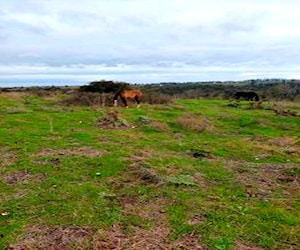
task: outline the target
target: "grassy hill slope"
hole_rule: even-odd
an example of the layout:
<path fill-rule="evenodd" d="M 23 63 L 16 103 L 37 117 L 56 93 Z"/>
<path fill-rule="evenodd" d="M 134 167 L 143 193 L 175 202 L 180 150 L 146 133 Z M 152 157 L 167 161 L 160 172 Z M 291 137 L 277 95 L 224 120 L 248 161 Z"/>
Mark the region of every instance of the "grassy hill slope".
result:
<path fill-rule="evenodd" d="M 193 100 L 181 99 L 167 105 L 152 105 L 144 104 L 139 108 L 94 108 L 79 106 L 66 106 L 59 104 L 60 95 L 42 97 L 21 93 L 1 93 L 0 101 L 0 249 L 66 249 L 300 249 L 300 219 L 300 104 L 291 102 L 252 104 L 245 101 L 234 103 L 224 100 Z"/>

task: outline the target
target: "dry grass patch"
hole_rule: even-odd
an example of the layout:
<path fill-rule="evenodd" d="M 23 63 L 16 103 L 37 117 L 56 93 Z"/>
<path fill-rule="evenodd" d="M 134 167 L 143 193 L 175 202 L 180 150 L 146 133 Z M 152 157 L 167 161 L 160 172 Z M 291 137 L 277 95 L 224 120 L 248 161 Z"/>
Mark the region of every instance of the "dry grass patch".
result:
<path fill-rule="evenodd" d="M 19 102 L 22 102 L 22 100 L 24 96 L 28 96 L 28 93 L 24 92 L 17 92 L 11 91 L 13 92 L 0 92 L 0 96 L 6 98 L 12 99 Z"/>
<path fill-rule="evenodd" d="M 167 220 L 166 216 L 163 211 L 166 204 L 166 201 L 162 199 L 158 199 L 146 201 L 142 202 L 137 199 L 134 199 L 126 197 L 122 197 L 120 201 L 123 208 L 123 212 L 126 217 L 133 216 L 139 216 L 139 217 L 152 222 L 153 226 L 151 228 L 145 229 L 144 227 L 140 227 L 136 225 L 120 225 L 113 225 L 109 231 L 103 233 L 104 238 L 107 243 L 104 249 L 167 249 L 166 246 L 171 242 L 168 242 L 168 237 L 170 233 L 170 229 L 167 224 Z"/>
<path fill-rule="evenodd" d="M 256 138 L 255 140 L 251 139 L 247 139 L 243 142 L 248 145 L 252 145 L 254 153 L 255 152 L 257 152 L 256 157 L 259 159 L 268 158 L 266 157 L 271 157 L 275 154 L 283 155 L 285 154 L 293 156 L 297 156 L 300 155 L 300 148 L 299 141 L 300 140 L 295 137 L 289 136 L 282 136 L 284 137 L 280 137 L 269 139 L 264 137 L 260 138 Z"/>
<path fill-rule="evenodd" d="M 170 132 L 170 128 L 167 123 L 164 122 L 154 121 L 150 123 L 152 124 L 151 125 L 153 128 L 163 132 Z"/>
<path fill-rule="evenodd" d="M 134 224 L 130 225 L 122 223 L 112 225 L 110 228 L 97 230 L 93 228 L 74 226 L 51 226 L 37 225 L 27 228 L 25 234 L 18 238 L 16 243 L 8 246 L 6 250 L 22 250 L 45 249 L 53 250 L 90 249 L 120 249 L 141 250 L 148 249 L 154 250 L 159 249 L 163 250 L 168 249 L 197 249 L 201 250 L 206 249 L 199 241 L 199 237 L 192 233 L 183 236 L 175 241 L 170 238 L 171 230 L 168 224 L 168 220 L 165 209 L 168 204 L 167 200 L 160 198 L 147 201 L 140 201 L 137 199 L 128 199 L 124 197 L 120 201 L 122 205 L 125 216 L 138 216 L 148 221 L 151 221 L 151 227 L 145 227 Z"/>
<path fill-rule="evenodd" d="M 50 156 L 67 155 L 71 155 L 89 157 L 98 157 L 103 155 L 103 152 L 101 152 L 97 150 L 95 150 L 89 147 L 80 147 L 82 148 L 66 149 L 61 149 L 57 150 L 51 149 L 44 149 L 34 155 L 36 157 Z"/>
<path fill-rule="evenodd" d="M 16 244 L 12 244 L 6 248 L 9 250 L 29 250 L 42 249 L 53 250 L 82 249 L 80 250 L 89 249 L 98 249 L 92 247 L 93 243 L 93 239 L 95 231 L 91 229 L 86 227 L 66 226 L 50 226 L 36 225 L 26 229 L 26 233 L 18 240 Z"/>
<path fill-rule="evenodd" d="M 233 167 L 233 171 L 237 172 L 236 176 L 236 180 L 241 183 L 246 187 L 246 191 L 249 197 L 267 198 L 271 198 L 274 193 L 278 191 L 281 192 L 282 198 L 291 198 L 297 196 L 300 186 L 300 177 L 293 174 L 288 170 L 299 169 L 299 165 L 295 164 L 262 164 L 256 163 L 258 164 L 244 164 L 240 165 L 238 164 Z"/>
<path fill-rule="evenodd" d="M 299 107 L 299 103 L 293 102 L 278 102 L 273 105 L 273 109 L 276 115 L 280 116 L 295 117 L 299 117 L 300 115 L 300 113 L 297 111 L 295 111 L 295 107 L 298 111 Z"/>
<path fill-rule="evenodd" d="M 19 171 L 10 174 L 3 177 L 4 182 L 8 183 L 6 184 L 10 184 L 27 183 L 32 181 L 37 182 L 42 182 L 42 181 L 44 178 L 45 177 L 41 174 L 29 174 L 28 172 L 24 171 Z"/>
<path fill-rule="evenodd" d="M 213 130 L 214 127 L 210 120 L 206 117 L 202 115 L 191 113 L 186 113 L 177 119 L 178 124 L 182 127 L 188 130 L 196 131 L 197 132 L 201 132 L 205 130 L 209 131 Z"/>
<path fill-rule="evenodd" d="M 269 145 L 273 145 L 280 148 L 283 152 L 290 154 L 295 154 L 300 155 L 300 142 L 298 138 L 289 136 L 283 136 L 285 137 L 280 137 L 273 139 L 269 140 L 268 143 Z"/>
<path fill-rule="evenodd" d="M 18 155 L 13 152 L 9 152 L 8 149 L 4 149 L 0 151 L 1 155 L 0 167 L 6 167 L 14 163 L 18 160 Z"/>
<path fill-rule="evenodd" d="M 295 137 L 285 136 L 284 137 L 280 137 L 269 140 L 269 144 L 283 147 L 292 146 L 297 145 L 295 144 L 300 144 L 300 143 L 299 139 Z"/>
<path fill-rule="evenodd" d="M 200 244 L 198 237 L 192 233 L 185 235 L 179 239 L 172 241 L 170 238 L 171 230 L 168 224 L 168 219 L 164 211 L 164 210 L 168 203 L 167 200 L 160 198 L 143 202 L 136 199 L 134 200 L 125 198 L 121 200 L 124 210 L 124 214 L 127 216 L 138 216 L 149 221 L 153 224 L 150 228 L 146 228 L 137 226 L 132 226 L 129 230 L 118 224 L 113 225 L 109 230 L 102 233 L 101 241 L 98 242 L 99 249 L 127 249 L 138 250 L 147 249 L 151 250 L 182 249 L 197 249 L 201 250 L 206 248 Z"/>
<path fill-rule="evenodd" d="M 234 247 L 234 250 L 264 250 L 263 248 L 254 246 L 250 246 L 246 245 L 241 242 L 237 242 Z"/>

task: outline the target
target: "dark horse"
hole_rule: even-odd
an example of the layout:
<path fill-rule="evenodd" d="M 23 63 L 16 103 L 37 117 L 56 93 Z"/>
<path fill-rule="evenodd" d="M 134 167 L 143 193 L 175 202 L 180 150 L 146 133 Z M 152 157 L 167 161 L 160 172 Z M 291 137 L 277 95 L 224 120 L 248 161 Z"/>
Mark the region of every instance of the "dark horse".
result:
<path fill-rule="evenodd" d="M 117 106 L 117 101 L 119 96 L 126 108 L 127 106 L 128 108 L 127 99 L 134 99 L 136 101 L 137 105 L 138 108 L 139 106 L 141 101 L 140 100 L 143 94 L 140 90 L 134 89 L 125 89 L 118 91 L 114 96 L 113 101 L 114 99 L 114 106 Z"/>
<path fill-rule="evenodd" d="M 257 93 L 253 92 L 237 92 L 234 94 L 234 98 L 238 100 L 241 98 L 244 99 L 251 101 L 259 101 L 259 97 Z"/>

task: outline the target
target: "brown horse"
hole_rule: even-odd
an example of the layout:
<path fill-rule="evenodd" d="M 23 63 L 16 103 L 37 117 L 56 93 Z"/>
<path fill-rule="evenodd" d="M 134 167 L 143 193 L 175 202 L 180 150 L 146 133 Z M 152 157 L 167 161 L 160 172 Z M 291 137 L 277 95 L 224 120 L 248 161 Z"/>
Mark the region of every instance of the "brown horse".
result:
<path fill-rule="evenodd" d="M 141 98 L 143 94 L 140 90 L 134 89 L 125 89 L 118 91 L 114 96 L 113 101 L 114 99 L 114 106 L 117 106 L 117 101 L 119 96 L 126 108 L 127 106 L 128 108 L 127 99 L 134 99 L 136 101 L 137 105 L 138 108 L 140 104 L 140 98 Z"/>

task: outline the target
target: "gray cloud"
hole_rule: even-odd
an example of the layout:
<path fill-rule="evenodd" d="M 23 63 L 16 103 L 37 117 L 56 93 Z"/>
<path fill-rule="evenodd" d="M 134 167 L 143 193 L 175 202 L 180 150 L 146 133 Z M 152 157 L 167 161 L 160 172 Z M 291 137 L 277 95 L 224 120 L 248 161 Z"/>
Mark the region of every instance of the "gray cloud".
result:
<path fill-rule="evenodd" d="M 300 3 L 290 0 L 283 2 L 271 0 L 267 3 L 256 0 L 239 1 L 235 0 L 222 1 L 176 0 L 159 1 L 119 0 L 105 1 L 88 0 L 84 1 L 70 0 L 60 1 L 56 0 L 48 1 L 26 0 L 22 1 L 13 0 L 0 3 L 0 70 L 11 66 L 11 70 L 1 70 L 2 74 L 9 76 L 24 74 L 25 67 L 27 74 L 56 75 L 67 74 L 71 75 L 90 74 L 97 77 L 97 72 L 110 77 L 131 77 L 135 81 L 139 78 L 143 81 L 150 79 L 174 80 L 173 77 L 199 80 L 199 78 L 215 80 L 224 77 L 224 79 L 251 76 L 281 76 L 294 77 L 298 71 L 300 47 L 300 17 L 296 10 L 300 8 Z"/>

